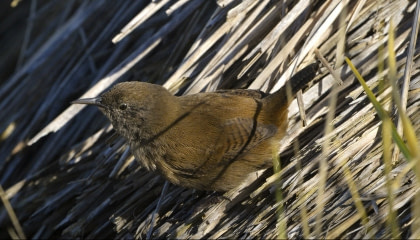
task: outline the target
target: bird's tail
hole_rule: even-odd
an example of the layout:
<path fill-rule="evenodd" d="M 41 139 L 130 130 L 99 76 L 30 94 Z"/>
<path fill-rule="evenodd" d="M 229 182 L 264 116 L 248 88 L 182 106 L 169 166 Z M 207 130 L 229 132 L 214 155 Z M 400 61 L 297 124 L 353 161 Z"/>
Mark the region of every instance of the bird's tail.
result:
<path fill-rule="evenodd" d="M 265 101 L 273 103 L 284 104 L 285 102 L 290 103 L 294 98 L 299 90 L 303 90 L 303 91 L 307 89 L 313 85 L 313 81 L 319 68 L 319 63 L 312 63 L 305 67 L 299 71 L 294 75 L 276 92 L 266 97 Z"/>
<path fill-rule="evenodd" d="M 319 68 L 319 64 L 317 63 L 312 63 L 299 71 L 294 75 L 292 77 L 288 82 L 290 83 L 290 87 L 292 96 L 292 98 L 296 95 L 299 90 L 303 91 L 312 86 L 312 80 L 314 79 Z M 287 85 L 283 86 L 287 88 Z"/>

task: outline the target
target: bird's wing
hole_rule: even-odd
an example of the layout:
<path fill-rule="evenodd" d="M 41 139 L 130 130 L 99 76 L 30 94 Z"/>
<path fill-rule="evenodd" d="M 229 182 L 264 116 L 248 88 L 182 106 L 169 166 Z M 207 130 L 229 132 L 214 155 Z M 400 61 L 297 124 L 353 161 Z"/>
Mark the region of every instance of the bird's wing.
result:
<path fill-rule="evenodd" d="M 229 96 L 238 96 L 249 97 L 257 99 L 261 99 L 268 95 L 268 94 L 265 93 L 259 90 L 241 89 L 229 89 L 225 90 L 219 90 L 215 92 L 217 93 Z"/>
<path fill-rule="evenodd" d="M 219 152 L 225 152 L 221 158 L 220 164 L 225 165 L 236 160 L 245 154 L 251 149 L 259 144 L 263 141 L 275 135 L 277 131 L 277 127 L 273 125 L 262 124 L 252 119 L 240 118 L 235 118 L 225 121 L 223 129 L 223 136 L 219 143 L 219 148 L 224 148 Z"/>

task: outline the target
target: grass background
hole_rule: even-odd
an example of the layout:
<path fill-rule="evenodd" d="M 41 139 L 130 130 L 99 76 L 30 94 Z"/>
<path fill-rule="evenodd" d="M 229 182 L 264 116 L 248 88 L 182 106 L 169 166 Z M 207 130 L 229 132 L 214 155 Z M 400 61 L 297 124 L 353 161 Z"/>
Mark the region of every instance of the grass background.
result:
<path fill-rule="evenodd" d="M 417 166 L 418 155 L 412 162 L 399 153 L 396 158 L 386 157 L 396 149 L 388 136 L 389 123 L 380 118 L 355 76 L 346 63 L 344 57 L 349 57 L 392 120 L 396 120 L 392 81 L 402 82 L 409 50 L 414 51 L 410 62 L 408 97 L 401 100 L 407 104 L 406 114 L 412 123 L 411 135 L 420 136 L 419 49 L 417 41 L 410 47 L 411 30 L 415 22 L 416 1 L 376 1 L 370 0 L 348 1 L 302 1 L 290 0 L 254 1 L 250 0 L 130 1 L 32 0 L 28 1 L 1 1 L 0 6 L 0 135 L 0 182 L 3 189 L 0 210 L 0 237 L 57 238 L 145 238 L 164 183 L 162 178 L 141 168 L 134 160 L 122 138 L 109 139 L 113 134 L 111 125 L 96 109 L 69 105 L 74 98 L 95 96 L 117 82 L 138 80 L 161 84 L 177 95 L 225 88 L 247 88 L 275 91 L 300 67 L 319 58 L 314 55 L 316 48 L 334 70 L 330 73 L 324 64 L 319 75 L 320 81 L 303 95 L 307 126 L 303 127 L 296 103 L 291 104 L 288 135 L 282 140 L 279 169 L 260 172 L 252 183 L 226 193 L 225 198 L 216 193 L 201 192 L 170 185 L 154 223 L 153 237 L 205 238 L 273 238 L 277 237 L 354 238 L 420 238 L 418 196 L 419 182 L 413 166 Z M 389 69 L 395 53 L 395 74 Z M 390 38 L 390 21 L 395 27 Z M 342 81 L 341 85 L 336 84 L 337 75 Z"/>

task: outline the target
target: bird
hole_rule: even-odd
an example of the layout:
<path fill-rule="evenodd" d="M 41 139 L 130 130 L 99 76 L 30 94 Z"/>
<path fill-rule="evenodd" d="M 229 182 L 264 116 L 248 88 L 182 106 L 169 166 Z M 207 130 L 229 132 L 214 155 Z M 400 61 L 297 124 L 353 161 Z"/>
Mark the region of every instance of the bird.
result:
<path fill-rule="evenodd" d="M 115 131 L 125 139 L 129 145 L 132 153 L 140 164 L 149 171 L 157 172 L 173 184 L 192 189 L 207 191 L 225 192 L 241 184 L 249 175 L 259 170 L 268 168 L 273 166 L 273 151 L 278 151 L 281 139 L 285 134 L 288 124 L 288 107 L 298 91 L 306 87 L 315 77 L 318 70 L 318 63 L 312 63 L 296 73 L 286 84 L 277 91 L 271 94 L 257 90 L 241 89 L 220 90 L 213 92 L 204 92 L 188 95 L 176 96 L 160 85 L 137 81 L 119 83 L 98 97 L 74 100 L 71 104 L 82 104 L 95 105 L 111 122 Z"/>

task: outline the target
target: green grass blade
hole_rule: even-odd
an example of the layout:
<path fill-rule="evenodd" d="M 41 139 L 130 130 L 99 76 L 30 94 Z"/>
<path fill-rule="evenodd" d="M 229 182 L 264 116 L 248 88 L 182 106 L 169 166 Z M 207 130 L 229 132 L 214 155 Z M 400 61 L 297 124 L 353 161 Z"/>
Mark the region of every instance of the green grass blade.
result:
<path fill-rule="evenodd" d="M 382 121 L 384 121 L 389 118 L 388 114 L 386 112 L 382 107 L 378 100 L 377 100 L 375 96 L 368 86 L 363 78 L 352 63 L 351 60 L 346 57 L 346 59 L 345 59 L 347 63 L 362 86 L 367 95 L 369 99 L 373 105 L 378 115 Z M 392 133 L 392 137 L 399 148 L 405 157 L 409 160 L 413 159 L 412 154 L 408 148 L 405 144 L 401 137 L 398 133 L 396 129 L 394 124 L 391 124 Z"/>

